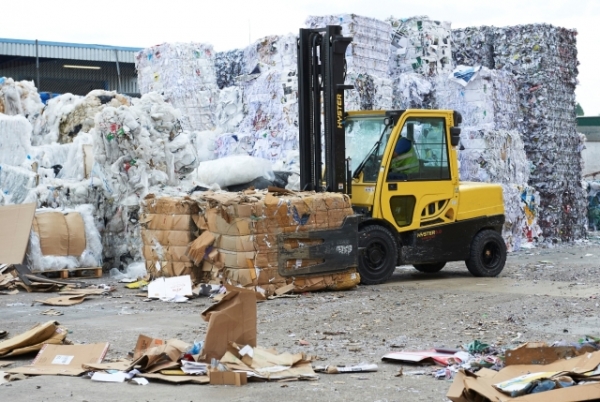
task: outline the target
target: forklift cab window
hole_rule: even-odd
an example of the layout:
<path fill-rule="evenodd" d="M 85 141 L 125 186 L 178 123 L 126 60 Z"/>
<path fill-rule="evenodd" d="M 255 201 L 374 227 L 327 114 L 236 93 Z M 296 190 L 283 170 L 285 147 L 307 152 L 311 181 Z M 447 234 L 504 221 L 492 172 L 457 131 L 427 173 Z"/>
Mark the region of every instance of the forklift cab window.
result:
<path fill-rule="evenodd" d="M 345 123 L 347 156 L 351 159 L 351 170 L 355 176 L 362 172 L 364 182 L 376 182 L 381 164 L 382 159 L 392 127 L 386 124 L 384 115 L 376 115 L 374 116 L 353 116 L 346 119 Z"/>
<path fill-rule="evenodd" d="M 415 117 L 407 119 L 401 131 L 401 135 L 393 148 L 393 153 L 387 176 L 387 181 L 445 180 L 450 180 L 448 156 L 445 128 L 445 118 L 433 118 Z"/>

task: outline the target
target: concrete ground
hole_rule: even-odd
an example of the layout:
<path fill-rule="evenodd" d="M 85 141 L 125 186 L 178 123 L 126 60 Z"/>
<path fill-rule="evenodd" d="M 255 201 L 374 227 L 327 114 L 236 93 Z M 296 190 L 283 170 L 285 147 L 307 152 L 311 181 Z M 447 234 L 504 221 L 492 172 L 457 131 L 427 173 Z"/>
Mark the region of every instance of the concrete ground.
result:
<path fill-rule="evenodd" d="M 401 367 L 405 373 L 418 370 L 432 371 L 432 367 L 381 362 L 383 354 L 395 350 L 417 350 L 434 347 L 456 348 L 475 340 L 504 347 L 515 346 L 524 341 L 576 341 L 585 334 L 600 336 L 600 241 L 596 238 L 582 244 L 526 250 L 510 254 L 504 271 L 496 278 L 473 278 L 462 263 L 452 263 L 435 275 L 422 274 L 410 267 L 399 267 L 389 283 L 378 286 L 361 286 L 351 291 L 304 294 L 297 298 L 266 301 L 258 305 L 258 345 L 288 352 L 302 351 L 319 357 L 315 364 L 335 364 L 378 363 L 379 371 L 375 373 L 330 375 L 320 374 L 318 382 L 252 383 L 242 387 L 198 385 L 175 385 L 153 382 L 145 386 L 97 383 L 84 378 L 41 376 L 0 386 L 0 400 L 5 401 L 194 401 L 198 400 L 261 401 L 443 401 L 452 381 L 435 379 L 431 376 L 396 375 Z M 93 297 L 76 306 L 53 308 L 64 314 L 55 318 L 40 314 L 50 307 L 34 302 L 53 294 L 27 293 L 0 297 L 0 330 L 7 330 L 10 336 L 17 335 L 35 324 L 55 319 L 69 329 L 68 339 L 76 343 L 110 342 L 107 358 L 124 357 L 134 348 L 138 333 L 161 338 L 177 338 L 187 342 L 203 339 L 207 326 L 199 314 L 212 303 L 206 298 L 194 299 L 184 304 L 171 304 L 158 301 L 145 302 L 132 291 L 106 277 L 85 282 L 113 284 L 118 289 L 109 296 Z M 13 367 L 29 363 L 34 354 L 16 360 Z M 308 340 L 309 346 L 300 346 L 299 339 Z"/>

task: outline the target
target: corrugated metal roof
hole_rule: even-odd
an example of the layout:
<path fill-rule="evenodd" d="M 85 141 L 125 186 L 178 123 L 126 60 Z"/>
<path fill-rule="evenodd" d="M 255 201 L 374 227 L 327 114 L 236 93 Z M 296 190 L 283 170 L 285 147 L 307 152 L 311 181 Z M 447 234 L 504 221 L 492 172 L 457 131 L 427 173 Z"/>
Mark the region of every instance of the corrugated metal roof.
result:
<path fill-rule="evenodd" d="M 41 58 L 52 58 L 95 61 L 104 61 L 111 62 L 115 61 L 115 50 L 117 54 L 119 62 L 128 63 L 135 63 L 135 54 L 143 48 L 121 47 L 104 45 L 38 41 L 38 56 Z M 0 55 L 36 57 L 36 40 L 8 39 L 0 38 Z"/>

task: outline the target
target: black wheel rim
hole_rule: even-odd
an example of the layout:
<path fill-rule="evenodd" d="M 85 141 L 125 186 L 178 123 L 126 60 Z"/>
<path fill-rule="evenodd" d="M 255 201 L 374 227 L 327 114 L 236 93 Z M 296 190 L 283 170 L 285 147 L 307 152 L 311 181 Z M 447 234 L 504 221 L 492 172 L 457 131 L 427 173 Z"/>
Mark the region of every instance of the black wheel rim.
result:
<path fill-rule="evenodd" d="M 496 269 L 501 260 L 501 248 L 499 244 L 494 241 L 490 241 L 485 244 L 482 250 L 481 257 L 481 261 L 485 269 L 491 271 Z"/>
<path fill-rule="evenodd" d="M 362 266 L 367 269 L 367 271 L 375 273 L 380 271 L 384 269 L 386 264 L 388 251 L 386 246 L 383 242 L 376 240 L 372 240 L 365 248 L 362 257 L 363 262 Z"/>

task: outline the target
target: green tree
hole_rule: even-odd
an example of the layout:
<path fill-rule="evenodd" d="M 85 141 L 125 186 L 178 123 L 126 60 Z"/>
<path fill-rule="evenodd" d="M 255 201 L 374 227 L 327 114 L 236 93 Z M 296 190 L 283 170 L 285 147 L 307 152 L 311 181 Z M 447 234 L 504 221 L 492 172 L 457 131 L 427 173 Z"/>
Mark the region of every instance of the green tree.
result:
<path fill-rule="evenodd" d="M 579 116 L 584 116 L 584 111 L 580 104 L 578 102 L 576 105 L 576 115 Z"/>

